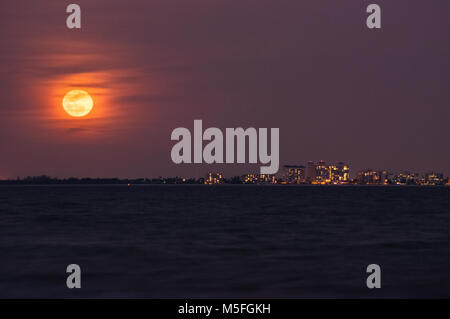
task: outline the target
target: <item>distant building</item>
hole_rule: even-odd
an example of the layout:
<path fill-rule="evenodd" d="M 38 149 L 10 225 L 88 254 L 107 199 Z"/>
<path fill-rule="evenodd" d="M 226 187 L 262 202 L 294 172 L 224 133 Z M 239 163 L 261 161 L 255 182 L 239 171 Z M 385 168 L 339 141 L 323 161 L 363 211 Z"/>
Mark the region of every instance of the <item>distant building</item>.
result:
<path fill-rule="evenodd" d="M 419 175 L 420 174 L 416 173 L 403 172 L 395 176 L 394 177 L 393 182 L 398 185 L 412 185 L 419 184 L 420 180 L 419 179 Z"/>
<path fill-rule="evenodd" d="M 340 162 L 336 165 L 327 165 L 325 161 L 321 160 L 316 164 L 312 161 L 308 161 L 306 169 L 306 176 L 305 181 L 312 184 L 345 184 L 350 182 L 350 168 L 346 163 Z"/>
<path fill-rule="evenodd" d="M 329 177 L 330 183 L 335 184 L 340 184 L 349 182 L 349 167 L 342 162 L 340 162 L 336 165 L 330 165 L 329 168 Z"/>
<path fill-rule="evenodd" d="M 382 170 L 382 172 L 381 170 L 379 174 L 380 176 L 380 183 L 383 184 L 389 184 L 390 180 L 390 173 L 386 170 Z"/>
<path fill-rule="evenodd" d="M 257 184 L 258 182 L 258 174 L 246 174 L 241 177 L 241 181 L 245 184 Z"/>
<path fill-rule="evenodd" d="M 305 170 L 305 166 L 297 165 L 285 165 L 284 167 L 283 178 L 283 182 L 287 184 L 300 184 L 305 182 L 306 180 Z"/>
<path fill-rule="evenodd" d="M 342 162 L 339 162 L 337 165 L 339 180 L 341 183 L 345 183 L 349 182 L 350 178 L 350 167 Z"/>
<path fill-rule="evenodd" d="M 375 171 L 371 169 L 367 169 L 369 170 L 359 171 L 357 174 L 356 180 L 358 184 L 379 184 L 380 182 L 380 177 L 379 172 Z"/>
<path fill-rule="evenodd" d="M 335 184 L 339 183 L 340 176 L 339 173 L 338 167 L 335 165 L 330 165 L 329 168 L 329 179 L 330 183 Z"/>
<path fill-rule="evenodd" d="M 424 177 L 424 184 L 427 185 L 443 185 L 445 184 L 444 175 L 441 173 L 426 173 Z"/>
<path fill-rule="evenodd" d="M 221 173 L 217 173 L 209 172 L 206 177 L 204 183 L 209 185 L 220 184 L 224 182 L 223 174 Z"/>
<path fill-rule="evenodd" d="M 331 182 L 330 175 L 330 167 L 326 165 L 326 164 L 322 159 L 316 166 L 316 176 L 315 181 L 320 184 L 324 184 L 329 183 Z"/>
<path fill-rule="evenodd" d="M 277 184 L 277 180 L 275 176 L 276 175 L 258 174 L 246 174 L 241 177 L 241 179 L 242 183 L 247 184 Z"/>
<path fill-rule="evenodd" d="M 306 181 L 310 183 L 311 183 L 315 182 L 316 176 L 316 166 L 314 162 L 313 161 L 309 161 L 307 164 L 306 173 Z"/>
<path fill-rule="evenodd" d="M 259 183 L 262 184 L 277 184 L 277 180 L 275 176 L 276 175 L 270 174 L 260 174 L 259 177 Z"/>

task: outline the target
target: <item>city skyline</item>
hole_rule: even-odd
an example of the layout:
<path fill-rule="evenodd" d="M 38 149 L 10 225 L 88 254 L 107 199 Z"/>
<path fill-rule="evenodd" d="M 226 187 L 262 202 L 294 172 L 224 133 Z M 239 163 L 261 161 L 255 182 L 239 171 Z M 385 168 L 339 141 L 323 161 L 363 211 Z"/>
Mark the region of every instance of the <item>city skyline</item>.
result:
<path fill-rule="evenodd" d="M 321 160 L 316 162 L 310 160 L 304 165 L 283 165 L 279 172 L 275 174 L 247 173 L 246 174 L 225 176 L 222 172 L 210 171 L 202 177 L 172 175 L 168 176 L 129 178 L 107 177 L 79 177 L 57 178 L 45 175 L 37 176 L 17 177 L 13 179 L 4 179 L 0 178 L 0 182 L 6 183 L 31 184 L 56 184 L 60 183 L 69 184 L 97 184 L 121 184 L 125 183 L 141 184 L 260 184 L 337 185 L 366 185 L 370 184 L 383 185 L 450 185 L 450 178 L 439 172 L 431 171 L 424 173 L 411 172 L 406 170 L 395 172 L 384 169 L 380 170 L 368 169 L 356 171 L 352 177 L 351 166 L 343 162 L 331 163 Z"/>

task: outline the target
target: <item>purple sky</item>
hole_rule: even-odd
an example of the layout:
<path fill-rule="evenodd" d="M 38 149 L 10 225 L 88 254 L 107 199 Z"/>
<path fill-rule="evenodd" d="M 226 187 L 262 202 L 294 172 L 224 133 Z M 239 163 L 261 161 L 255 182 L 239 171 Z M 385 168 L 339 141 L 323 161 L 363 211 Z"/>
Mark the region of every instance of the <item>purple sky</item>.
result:
<path fill-rule="evenodd" d="M 181 126 L 193 129 L 193 119 L 202 119 L 205 127 L 280 127 L 280 164 L 304 164 L 309 160 L 344 161 L 350 164 L 353 172 L 363 168 L 421 171 L 435 170 L 450 175 L 450 108 L 450 0 L 345 1 L 250 0 L 141 0 L 73 0 L 11 0 L 0 2 L 0 12 L 0 178 L 44 174 L 55 176 L 148 177 L 163 175 L 198 176 L 213 168 L 206 165 L 176 165 L 171 162 L 170 151 L 174 143 L 170 139 L 171 130 Z M 84 88 L 94 97 L 94 110 L 86 119 L 71 119 L 63 113 L 61 102 L 63 95 L 72 88 Z M 82 30 L 70 30 L 65 27 L 65 7 L 74 1 L 82 7 Z M 369 3 L 378 3 L 382 9 L 382 30 L 370 30 L 365 26 L 366 8 Z M 258 166 L 226 165 L 212 167 L 230 175 L 260 170 Z"/>

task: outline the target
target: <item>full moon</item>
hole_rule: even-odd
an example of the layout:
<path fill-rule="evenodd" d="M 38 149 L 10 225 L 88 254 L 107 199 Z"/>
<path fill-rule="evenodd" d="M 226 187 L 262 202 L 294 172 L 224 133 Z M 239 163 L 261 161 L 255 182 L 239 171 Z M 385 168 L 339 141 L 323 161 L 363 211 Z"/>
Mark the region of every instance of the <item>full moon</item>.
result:
<path fill-rule="evenodd" d="M 83 117 L 90 113 L 93 107 L 93 100 L 89 94 L 85 91 L 81 90 L 72 90 L 65 95 L 62 102 L 64 110 L 71 116 L 76 117 Z"/>

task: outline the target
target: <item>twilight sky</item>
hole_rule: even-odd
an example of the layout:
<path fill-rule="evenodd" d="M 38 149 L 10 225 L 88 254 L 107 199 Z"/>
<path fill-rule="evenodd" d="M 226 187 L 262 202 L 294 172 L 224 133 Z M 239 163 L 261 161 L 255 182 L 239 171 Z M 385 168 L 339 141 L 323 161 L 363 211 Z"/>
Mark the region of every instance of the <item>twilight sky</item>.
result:
<path fill-rule="evenodd" d="M 446 0 L 345 0 L 188 0 L 72 0 L 4 0 L 0 6 L 0 178 L 45 174 L 53 176 L 140 177 L 202 175 L 212 168 L 229 175 L 259 170 L 259 165 L 176 165 L 171 162 L 170 151 L 174 143 L 170 139 L 171 131 L 179 126 L 193 130 L 193 119 L 202 119 L 205 127 L 280 127 L 280 164 L 304 164 L 309 160 L 343 161 L 350 164 L 353 172 L 365 168 L 426 172 L 433 170 L 450 175 L 450 18 L 450 1 Z M 84 89 L 92 95 L 95 102 L 94 112 L 82 119 L 71 118 L 62 110 L 61 99 L 70 89 Z M 78 3 L 82 9 L 82 30 L 67 30 L 65 7 L 71 3 Z M 368 3 L 378 3 L 382 9 L 382 30 L 368 30 L 365 24 Z"/>

